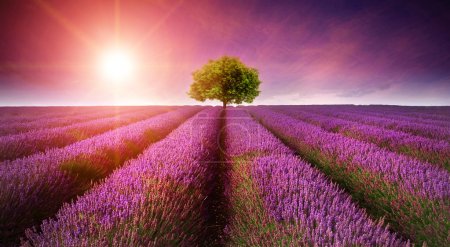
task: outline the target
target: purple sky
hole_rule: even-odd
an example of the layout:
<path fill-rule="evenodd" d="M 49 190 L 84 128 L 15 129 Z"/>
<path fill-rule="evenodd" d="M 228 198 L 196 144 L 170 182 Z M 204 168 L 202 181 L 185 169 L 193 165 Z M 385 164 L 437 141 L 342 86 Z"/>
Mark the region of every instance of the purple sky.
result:
<path fill-rule="evenodd" d="M 191 73 L 207 61 L 226 54 L 240 57 L 244 62 L 260 71 L 262 94 L 255 100 L 254 104 L 334 104 L 338 103 L 369 104 L 434 105 L 450 105 L 450 7 L 443 1 L 278 1 L 257 0 L 249 1 L 225 0 L 221 1 L 139 0 L 123 1 L 116 5 L 114 1 L 80 0 L 76 1 L 2 0 L 0 4 L 0 105 L 73 105 L 144 104 L 196 104 L 186 95 L 191 81 Z M 126 85 L 114 86 L 99 81 L 97 63 L 99 53 L 114 43 L 117 33 L 123 46 L 132 50 L 140 66 L 138 76 Z"/>

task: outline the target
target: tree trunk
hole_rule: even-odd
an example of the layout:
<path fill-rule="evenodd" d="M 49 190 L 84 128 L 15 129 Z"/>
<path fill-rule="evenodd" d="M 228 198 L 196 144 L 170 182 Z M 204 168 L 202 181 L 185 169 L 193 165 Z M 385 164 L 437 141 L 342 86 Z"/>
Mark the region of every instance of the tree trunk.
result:
<path fill-rule="evenodd" d="M 223 105 L 224 110 L 226 107 L 226 102 L 224 100 Z"/>

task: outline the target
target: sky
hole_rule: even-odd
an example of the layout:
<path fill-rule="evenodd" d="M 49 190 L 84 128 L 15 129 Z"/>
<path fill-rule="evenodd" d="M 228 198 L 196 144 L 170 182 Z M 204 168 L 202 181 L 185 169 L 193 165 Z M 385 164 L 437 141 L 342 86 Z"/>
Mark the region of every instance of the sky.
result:
<path fill-rule="evenodd" d="M 258 69 L 262 83 L 260 87 L 261 93 L 252 104 L 386 104 L 409 105 L 450 105 L 450 11 L 450 6 L 443 1 L 392 1 L 336 0 L 331 1 L 205 0 L 83 0 L 71 1 L 49 0 L 0 0 L 0 105 L 102 105 L 199 104 L 187 95 L 193 72 L 211 59 L 215 59 L 223 55 L 236 56 L 249 66 Z M 130 53 L 136 68 L 124 84 L 112 83 L 99 75 L 99 56 L 112 47 L 118 47 Z M 216 100 L 205 104 L 220 104 Z"/>

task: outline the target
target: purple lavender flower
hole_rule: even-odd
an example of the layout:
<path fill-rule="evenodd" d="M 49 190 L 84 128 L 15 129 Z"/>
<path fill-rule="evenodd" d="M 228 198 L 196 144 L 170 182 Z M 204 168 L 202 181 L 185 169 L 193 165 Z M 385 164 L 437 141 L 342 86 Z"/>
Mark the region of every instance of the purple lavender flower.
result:
<path fill-rule="evenodd" d="M 0 236 L 0 239 L 11 238 L 22 232 L 26 228 L 34 225 L 44 218 L 53 215 L 64 202 L 71 200 L 75 196 L 85 191 L 92 186 L 91 179 L 97 179 L 105 176 L 126 160 L 138 154 L 159 137 L 163 137 L 189 117 L 201 109 L 197 107 L 185 107 L 125 126 L 62 148 L 49 150 L 44 153 L 39 153 L 25 158 L 7 162 L 0 166 L 0 209 L 0 233 L 7 236 Z"/>
<path fill-rule="evenodd" d="M 200 242 L 205 230 L 202 217 L 202 206 L 205 196 L 202 192 L 207 188 L 210 181 L 207 175 L 207 162 L 215 160 L 218 148 L 216 142 L 219 132 L 219 118 L 220 108 L 208 108 L 201 113 L 208 116 L 201 129 L 196 129 L 196 116 L 190 119 L 174 131 L 163 140 L 146 149 L 138 158 L 130 161 L 122 168 L 115 171 L 110 177 L 72 204 L 66 204 L 58 213 L 55 219 L 46 220 L 41 226 L 42 233 L 27 231 L 28 241 L 23 246 L 82 246 L 86 245 L 95 246 L 105 245 L 124 246 L 196 245 Z"/>

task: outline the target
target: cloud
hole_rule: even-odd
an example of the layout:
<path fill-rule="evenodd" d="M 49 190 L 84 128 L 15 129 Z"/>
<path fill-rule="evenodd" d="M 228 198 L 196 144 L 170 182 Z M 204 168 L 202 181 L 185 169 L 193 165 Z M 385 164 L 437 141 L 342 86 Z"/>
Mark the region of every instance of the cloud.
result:
<path fill-rule="evenodd" d="M 345 97 L 343 98 L 350 97 L 359 97 L 371 94 L 379 93 L 381 91 L 391 88 L 391 85 L 389 84 L 384 84 L 386 85 L 382 85 L 379 87 L 374 87 L 368 88 L 370 87 L 353 89 L 346 90 L 340 93 L 335 94 L 339 97 Z"/>
<path fill-rule="evenodd" d="M 139 53 L 146 67 L 137 86 L 129 87 L 137 102 L 160 100 L 169 103 L 196 103 L 185 96 L 192 78 L 191 73 L 207 61 L 225 54 L 238 56 L 247 64 L 258 69 L 262 80 L 260 102 L 319 102 L 373 102 L 378 97 L 381 104 L 388 93 L 407 91 L 411 96 L 422 97 L 422 88 L 440 88 L 445 91 L 450 73 L 450 35 L 445 25 L 449 12 L 435 3 L 423 4 L 411 0 L 406 4 L 399 1 L 357 1 L 350 4 L 346 1 L 272 1 L 262 0 L 240 1 L 235 0 L 221 1 L 200 0 L 193 3 L 185 1 L 173 8 L 178 1 L 159 0 L 155 1 L 122 1 L 123 10 L 121 28 L 124 41 L 141 41 Z M 96 82 L 95 73 L 86 63 L 93 61 L 95 55 L 89 54 L 56 24 L 35 9 L 31 10 L 22 6 L 23 11 L 8 11 L 12 13 L 25 13 L 18 18 L 6 13 L 8 9 L 1 10 L 5 15 L 0 18 L 5 34 L 0 52 L 0 75 L 20 75 L 21 81 L 0 85 L 3 88 L 29 89 L 35 86 L 54 94 L 63 89 L 70 89 L 74 92 L 68 96 L 68 101 L 80 94 L 86 95 L 86 100 L 99 96 L 103 101 L 111 91 Z M 81 30 L 103 45 L 113 30 L 111 8 L 100 1 L 83 1 L 68 5 L 55 1 L 56 8 Z M 3 65 L 13 63 L 19 64 L 44 65 L 38 69 L 32 66 L 17 66 L 13 69 Z M 89 95 L 85 93 L 90 87 L 96 94 Z M 444 98 L 441 92 L 435 91 L 436 97 Z M 44 30 L 41 35 L 34 35 L 36 30 Z M 88 11 L 83 11 L 86 6 L 92 6 Z M 126 98 L 134 98 L 130 92 Z"/>

